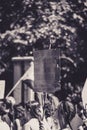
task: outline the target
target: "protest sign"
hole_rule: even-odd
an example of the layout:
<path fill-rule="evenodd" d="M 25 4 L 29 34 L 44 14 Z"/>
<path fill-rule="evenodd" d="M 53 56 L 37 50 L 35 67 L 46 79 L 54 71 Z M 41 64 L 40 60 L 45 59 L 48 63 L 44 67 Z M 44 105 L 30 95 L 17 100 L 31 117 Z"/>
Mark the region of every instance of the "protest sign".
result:
<path fill-rule="evenodd" d="M 4 98 L 5 90 L 5 80 L 0 80 L 0 99 L 3 99 Z"/>
<path fill-rule="evenodd" d="M 44 50 L 34 51 L 34 79 L 35 89 L 36 91 L 45 92 L 52 92 L 56 91 L 57 87 L 59 87 L 60 70 L 60 62 L 59 58 L 60 54 L 60 50 L 59 49 L 55 50 L 51 49 L 52 50 Z"/>
<path fill-rule="evenodd" d="M 82 98 L 84 109 L 87 104 L 87 78 L 84 84 L 84 86 L 82 92 Z"/>

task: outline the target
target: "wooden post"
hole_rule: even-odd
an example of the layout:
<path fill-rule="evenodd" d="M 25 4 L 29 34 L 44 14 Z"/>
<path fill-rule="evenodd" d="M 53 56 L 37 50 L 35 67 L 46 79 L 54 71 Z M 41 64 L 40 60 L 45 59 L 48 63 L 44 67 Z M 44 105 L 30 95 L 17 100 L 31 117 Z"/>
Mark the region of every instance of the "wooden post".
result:
<path fill-rule="evenodd" d="M 13 89 L 13 94 L 17 104 L 21 102 L 23 102 L 23 103 L 29 100 L 33 100 L 34 98 L 34 94 L 33 90 L 32 90 L 28 87 L 26 86 L 28 85 L 23 84 L 22 81 L 23 77 L 22 77 L 25 72 L 27 71 L 30 66 L 31 61 L 33 61 L 33 57 L 14 57 L 12 58 L 13 64 L 14 78 L 14 85 L 17 84 L 15 87 L 14 91 Z"/>

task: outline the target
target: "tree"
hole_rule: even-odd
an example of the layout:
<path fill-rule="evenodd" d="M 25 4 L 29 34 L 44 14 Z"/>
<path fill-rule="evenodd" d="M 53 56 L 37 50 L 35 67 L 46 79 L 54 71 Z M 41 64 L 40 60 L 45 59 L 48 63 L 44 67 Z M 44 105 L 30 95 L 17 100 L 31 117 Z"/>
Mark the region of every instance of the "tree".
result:
<path fill-rule="evenodd" d="M 4 28 L 1 28 L 1 36 L 0 38 L 1 44 L 0 48 L 1 52 L 1 59 L 4 63 L 5 62 L 7 58 L 8 57 L 9 57 L 7 63 L 6 61 L 6 66 L 7 64 L 9 69 L 10 63 L 12 55 L 13 56 L 24 56 L 33 55 L 33 49 L 37 50 L 40 49 L 61 48 L 62 70 L 61 68 L 62 81 L 62 85 L 67 87 L 69 82 L 73 84 L 73 85 L 83 83 L 86 77 L 87 73 L 86 66 L 87 65 L 86 58 L 87 60 L 86 50 L 87 44 L 86 46 L 87 37 L 86 39 L 87 27 L 87 4 L 86 0 L 80 1 L 82 0 L 76 0 L 78 1 L 73 0 L 69 1 L 70 0 L 64 0 L 58 1 L 52 0 L 48 1 L 44 0 L 14 0 L 16 1 L 12 0 L 7 1 L 3 0 L 0 5 L 1 14 L 1 26 Z"/>

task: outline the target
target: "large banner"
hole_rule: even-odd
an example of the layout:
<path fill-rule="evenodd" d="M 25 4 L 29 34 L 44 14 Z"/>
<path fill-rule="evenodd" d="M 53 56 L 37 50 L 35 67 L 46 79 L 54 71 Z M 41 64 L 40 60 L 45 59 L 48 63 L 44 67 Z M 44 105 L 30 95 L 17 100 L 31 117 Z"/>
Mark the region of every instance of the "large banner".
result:
<path fill-rule="evenodd" d="M 45 92 L 55 92 L 60 85 L 59 81 L 60 79 L 60 67 L 61 69 L 59 57 L 60 57 L 60 51 L 59 49 L 55 50 L 51 50 L 53 49 L 49 50 L 44 50 L 34 51 L 34 88 L 36 91 Z"/>

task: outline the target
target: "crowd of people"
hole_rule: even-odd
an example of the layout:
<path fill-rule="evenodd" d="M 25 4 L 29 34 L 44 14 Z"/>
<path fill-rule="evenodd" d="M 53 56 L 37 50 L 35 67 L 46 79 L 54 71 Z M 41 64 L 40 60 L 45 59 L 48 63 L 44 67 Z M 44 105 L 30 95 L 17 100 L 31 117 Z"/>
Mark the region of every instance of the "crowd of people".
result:
<path fill-rule="evenodd" d="M 85 114 L 87 114 L 84 108 L 82 106 L 81 108 L 76 104 L 70 100 L 70 96 L 68 94 L 68 97 L 63 101 L 59 101 L 59 99 L 55 96 L 52 94 L 46 94 L 45 97 L 44 102 L 39 101 L 39 98 L 34 99 L 36 100 L 29 101 L 25 103 L 22 103 L 16 104 L 16 102 L 14 98 L 10 96 L 5 99 L 1 100 L 0 101 L 0 130 L 74 130 L 73 128 L 72 121 L 76 116 L 77 113 L 79 117 L 82 121 L 82 123 L 80 120 L 80 125 L 78 125 L 78 130 L 85 130 L 87 129 L 86 124 L 86 120 L 85 122 L 87 115 Z"/>

